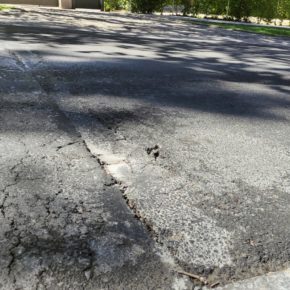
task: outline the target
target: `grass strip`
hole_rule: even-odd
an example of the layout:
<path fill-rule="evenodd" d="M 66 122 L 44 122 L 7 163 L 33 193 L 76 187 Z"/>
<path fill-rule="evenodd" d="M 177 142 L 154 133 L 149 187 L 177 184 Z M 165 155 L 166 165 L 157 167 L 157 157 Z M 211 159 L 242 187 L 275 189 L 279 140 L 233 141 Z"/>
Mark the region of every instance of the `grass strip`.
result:
<path fill-rule="evenodd" d="M 263 26 L 251 25 L 247 25 L 224 23 L 206 22 L 204 21 L 192 20 L 192 23 L 195 24 L 204 25 L 212 27 L 217 27 L 230 30 L 243 31 L 273 36 L 283 36 L 290 37 L 290 29 L 286 28 L 278 27 L 280 28 Z"/>
<path fill-rule="evenodd" d="M 13 9 L 13 7 L 11 6 L 0 4 L 0 11 L 5 11 Z"/>

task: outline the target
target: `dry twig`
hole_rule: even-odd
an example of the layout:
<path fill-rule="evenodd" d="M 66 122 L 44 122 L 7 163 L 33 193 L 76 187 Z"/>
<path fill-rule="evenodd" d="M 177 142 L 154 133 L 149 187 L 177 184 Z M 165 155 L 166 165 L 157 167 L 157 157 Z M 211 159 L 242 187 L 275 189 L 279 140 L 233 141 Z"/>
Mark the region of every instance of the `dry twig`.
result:
<path fill-rule="evenodd" d="M 216 282 L 212 284 L 211 283 L 210 288 L 214 288 L 220 284 L 220 282 Z"/>
<path fill-rule="evenodd" d="M 201 276 L 186 272 L 182 271 L 176 271 L 180 274 L 185 275 L 191 278 L 198 280 L 204 284 L 204 285 L 208 285 L 208 282 L 206 278 Z"/>

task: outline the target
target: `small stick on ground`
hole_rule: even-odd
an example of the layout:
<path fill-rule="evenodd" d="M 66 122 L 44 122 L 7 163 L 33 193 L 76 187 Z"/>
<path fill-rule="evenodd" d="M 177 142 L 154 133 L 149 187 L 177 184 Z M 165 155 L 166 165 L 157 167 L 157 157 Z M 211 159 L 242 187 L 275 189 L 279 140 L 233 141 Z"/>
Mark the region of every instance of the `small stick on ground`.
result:
<path fill-rule="evenodd" d="M 176 271 L 180 274 L 185 275 L 191 278 L 198 280 L 204 284 L 204 285 L 208 285 L 208 282 L 206 278 L 201 276 L 186 272 L 182 271 Z"/>
<path fill-rule="evenodd" d="M 216 282 L 212 284 L 211 283 L 210 288 L 214 288 L 220 284 L 220 282 Z"/>

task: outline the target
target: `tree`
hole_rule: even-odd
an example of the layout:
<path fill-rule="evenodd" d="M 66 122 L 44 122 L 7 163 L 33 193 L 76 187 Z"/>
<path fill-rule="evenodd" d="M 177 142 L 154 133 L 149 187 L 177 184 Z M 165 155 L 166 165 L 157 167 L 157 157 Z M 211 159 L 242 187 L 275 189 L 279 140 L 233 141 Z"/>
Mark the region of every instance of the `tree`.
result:
<path fill-rule="evenodd" d="M 228 18 L 240 20 L 242 19 L 247 20 L 250 16 L 254 16 L 261 20 L 263 19 L 267 22 L 271 22 L 271 20 L 277 18 L 282 22 L 285 18 L 290 18 L 290 0 L 105 0 L 106 9 L 111 10 L 131 7 L 131 11 L 139 13 L 152 13 L 156 11 L 162 12 L 164 7 L 168 5 L 173 7 L 173 9 L 179 6 L 183 7 L 183 14 L 186 15 L 190 14 L 195 15 L 200 13 L 208 15 L 224 15 Z"/>

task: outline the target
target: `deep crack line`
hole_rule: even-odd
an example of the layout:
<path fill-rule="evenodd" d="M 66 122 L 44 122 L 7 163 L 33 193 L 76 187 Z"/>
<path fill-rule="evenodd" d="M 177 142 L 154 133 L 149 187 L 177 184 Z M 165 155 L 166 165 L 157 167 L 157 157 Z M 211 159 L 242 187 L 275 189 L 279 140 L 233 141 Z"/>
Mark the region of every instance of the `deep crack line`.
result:
<path fill-rule="evenodd" d="M 133 214 L 135 218 L 143 224 L 151 238 L 155 241 L 162 246 L 164 244 L 160 241 L 158 233 L 153 229 L 153 225 L 145 218 L 142 217 L 142 215 L 137 208 L 136 204 L 131 200 L 127 197 L 126 193 L 128 186 L 123 183 L 122 181 L 118 181 L 106 168 L 107 163 L 100 158 L 100 157 L 93 154 L 85 140 L 83 140 L 83 143 L 87 151 L 89 152 L 91 156 L 97 160 L 99 164 L 106 174 L 110 177 L 111 181 L 110 183 L 105 184 L 105 186 L 117 186 L 122 194 L 122 196 L 128 207 Z"/>
<path fill-rule="evenodd" d="M 9 193 L 5 193 L 3 200 L 0 206 L 1 213 L 4 218 L 6 218 L 5 207 L 6 200 L 8 199 L 9 195 Z"/>
<path fill-rule="evenodd" d="M 15 262 L 16 258 L 16 253 L 15 255 L 14 250 L 21 244 L 21 240 L 20 237 L 17 237 L 17 241 L 16 242 L 9 250 L 9 254 L 11 258 L 11 259 L 7 267 L 8 269 L 8 275 L 11 276 L 13 268 L 13 266 Z M 14 278 L 14 284 L 16 280 L 15 276 L 14 275 L 13 280 Z"/>
<path fill-rule="evenodd" d="M 65 148 L 69 146 L 71 146 L 77 144 L 81 144 L 81 141 L 79 140 L 75 141 L 69 142 L 67 144 L 61 145 L 57 147 L 56 151 L 60 151 L 60 150 Z"/>
<path fill-rule="evenodd" d="M 3 190 L 1 190 L 4 194 L 4 196 L 1 204 L 0 205 L 0 209 L 2 214 L 4 218 L 6 218 L 5 207 L 6 202 L 10 195 L 8 191 L 7 191 L 9 187 L 11 187 L 17 185 L 18 181 L 16 178 L 15 181 L 16 182 L 6 185 Z"/>

